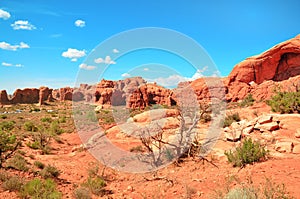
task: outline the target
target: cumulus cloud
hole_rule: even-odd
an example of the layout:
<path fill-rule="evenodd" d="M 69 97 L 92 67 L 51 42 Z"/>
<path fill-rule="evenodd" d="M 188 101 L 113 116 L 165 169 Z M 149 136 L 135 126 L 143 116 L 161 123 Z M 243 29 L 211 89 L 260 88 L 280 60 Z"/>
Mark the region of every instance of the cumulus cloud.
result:
<path fill-rule="evenodd" d="M 128 73 L 123 73 L 121 76 L 125 78 L 130 77 L 132 76 Z"/>
<path fill-rule="evenodd" d="M 31 47 L 27 44 L 23 42 L 19 42 L 21 43 L 18 45 L 12 45 L 8 43 L 4 42 L 0 42 L 0 49 L 7 50 L 17 51 L 15 50 L 20 49 L 30 48 Z"/>
<path fill-rule="evenodd" d="M 86 56 L 86 51 L 84 50 L 79 50 L 71 48 L 68 48 L 68 50 L 62 53 L 62 56 L 66 58 L 70 58 L 72 60 L 70 61 L 76 62 L 78 58 L 80 58 Z"/>
<path fill-rule="evenodd" d="M 74 24 L 75 24 L 76 27 L 81 27 L 79 28 L 85 27 L 85 21 L 81 20 L 76 20 Z"/>
<path fill-rule="evenodd" d="M 2 65 L 5 66 L 12 66 L 12 64 L 10 63 L 2 62 Z"/>
<path fill-rule="evenodd" d="M 10 13 L 1 9 L 0 10 L 0 18 L 4 19 L 5 20 L 9 19 L 11 17 Z"/>
<path fill-rule="evenodd" d="M 19 21 L 16 21 L 12 24 L 11 25 L 14 30 L 32 30 L 36 29 L 36 27 L 27 21 L 21 20 L 17 20 Z"/>
<path fill-rule="evenodd" d="M 10 63 L 4 62 L 2 62 L 2 66 L 13 67 L 23 67 L 23 65 L 21 64 L 15 64 L 15 65 Z"/>
<path fill-rule="evenodd" d="M 117 49 L 113 49 L 113 53 L 119 53 L 119 50 Z"/>
<path fill-rule="evenodd" d="M 101 58 L 98 58 L 93 61 L 98 64 L 100 63 L 109 64 L 116 64 L 116 62 L 112 60 L 110 56 L 106 56 L 105 59 Z"/>
<path fill-rule="evenodd" d="M 96 69 L 96 66 L 89 65 L 82 63 L 84 64 L 80 64 L 79 67 L 80 68 L 86 70 L 92 70 Z"/>
<path fill-rule="evenodd" d="M 200 69 L 195 72 L 192 77 L 185 77 L 177 74 L 171 75 L 167 77 L 160 77 L 153 79 L 145 79 L 149 82 L 155 82 L 165 87 L 173 87 L 177 86 L 179 82 L 192 81 L 193 81 L 199 78 L 204 77 L 203 72 L 205 72 L 207 69 L 207 67 L 202 68 L 204 69 Z"/>

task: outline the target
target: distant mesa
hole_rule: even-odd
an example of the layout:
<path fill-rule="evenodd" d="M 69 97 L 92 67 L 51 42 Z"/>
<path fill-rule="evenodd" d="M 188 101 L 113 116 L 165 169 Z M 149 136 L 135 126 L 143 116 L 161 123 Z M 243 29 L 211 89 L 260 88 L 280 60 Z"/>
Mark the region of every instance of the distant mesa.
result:
<path fill-rule="evenodd" d="M 284 90 L 294 91 L 300 88 L 300 34 L 296 37 L 281 43 L 271 48 L 262 54 L 248 58 L 235 66 L 229 76 L 224 78 L 202 78 L 192 81 L 179 83 L 177 88 L 173 89 L 168 89 L 153 83 L 147 83 L 142 77 L 133 77 L 118 81 L 102 80 L 96 85 L 81 84 L 79 88 L 72 88 L 68 87 L 57 89 L 51 89 L 47 87 L 19 89 L 16 90 L 10 99 L 4 89 L 0 91 L 0 105 L 17 104 L 30 104 L 37 103 L 41 105 L 53 101 L 85 101 L 106 107 L 123 105 L 129 108 L 139 108 L 143 109 L 148 106 L 155 104 L 165 105 L 169 106 L 178 104 L 178 96 L 176 96 L 177 91 L 184 88 L 189 87 L 194 91 L 190 94 L 186 93 L 184 97 L 189 98 L 193 95 L 196 95 L 198 101 L 209 101 L 212 97 L 229 102 L 241 100 L 251 93 L 256 100 L 262 100 L 270 98 L 273 94 L 274 87 L 280 86 Z"/>

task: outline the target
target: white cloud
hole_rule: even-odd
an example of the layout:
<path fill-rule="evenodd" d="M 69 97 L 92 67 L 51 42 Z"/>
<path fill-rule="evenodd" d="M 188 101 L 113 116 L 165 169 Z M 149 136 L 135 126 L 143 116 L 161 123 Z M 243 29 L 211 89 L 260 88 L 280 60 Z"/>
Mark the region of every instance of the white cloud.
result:
<path fill-rule="evenodd" d="M 5 20 L 9 19 L 11 17 L 10 13 L 1 9 L 0 10 L 0 18 L 4 19 Z"/>
<path fill-rule="evenodd" d="M 105 59 L 101 58 L 98 58 L 93 61 L 98 64 L 100 63 L 109 64 L 116 64 L 116 62 L 112 60 L 110 56 L 106 56 Z"/>
<path fill-rule="evenodd" d="M 17 21 L 16 21 L 12 24 L 10 25 L 12 26 L 14 30 L 32 30 L 36 29 L 36 27 L 27 21 L 19 20 Z"/>
<path fill-rule="evenodd" d="M 86 56 L 86 51 L 84 50 L 79 50 L 71 48 L 68 48 L 68 50 L 62 53 L 62 56 L 68 58 L 72 59 L 71 60 L 71 61 L 76 62 L 78 58 L 80 58 Z"/>
<path fill-rule="evenodd" d="M 149 71 L 149 68 L 144 68 L 143 70 L 145 71 Z"/>
<path fill-rule="evenodd" d="M 85 27 L 85 21 L 81 20 L 76 20 L 74 24 L 75 24 L 76 27 L 81 27 L 79 28 Z"/>
<path fill-rule="evenodd" d="M 87 70 L 92 70 L 96 69 L 96 66 L 89 65 L 85 64 L 81 64 L 80 63 L 79 68 Z"/>
<path fill-rule="evenodd" d="M 128 73 L 123 73 L 121 76 L 125 78 L 130 77 L 132 76 Z"/>
<path fill-rule="evenodd" d="M 117 49 L 113 49 L 113 53 L 119 53 L 119 50 Z"/>
<path fill-rule="evenodd" d="M 204 77 L 203 72 L 207 70 L 207 67 L 202 68 L 204 69 L 198 69 L 194 74 L 192 77 L 185 77 L 177 74 L 171 75 L 167 77 L 160 77 L 153 79 L 146 79 L 146 81 L 151 82 L 156 82 L 156 83 L 165 87 L 176 87 L 180 82 L 193 81 L 199 78 Z"/>
<path fill-rule="evenodd" d="M 4 50 L 11 50 L 16 51 L 18 49 L 22 49 L 29 48 L 31 47 L 27 44 L 23 42 L 19 42 L 21 43 L 18 45 L 12 45 L 8 43 L 4 42 L 0 42 L 0 48 Z"/>
<path fill-rule="evenodd" d="M 12 66 L 12 64 L 10 63 L 2 62 L 2 65 L 5 66 Z"/>
<path fill-rule="evenodd" d="M 2 66 L 13 67 L 23 67 L 23 65 L 21 64 L 15 64 L 15 65 L 10 63 L 4 62 L 2 62 Z"/>

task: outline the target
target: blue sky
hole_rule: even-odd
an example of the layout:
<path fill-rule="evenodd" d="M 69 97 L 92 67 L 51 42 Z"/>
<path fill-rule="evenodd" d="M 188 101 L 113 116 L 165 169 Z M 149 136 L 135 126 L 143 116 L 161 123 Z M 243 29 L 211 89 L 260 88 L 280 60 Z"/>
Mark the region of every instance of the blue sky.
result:
<path fill-rule="evenodd" d="M 97 63 L 88 64 L 89 56 L 97 46 L 112 36 L 131 29 L 147 27 L 157 27 L 175 30 L 193 39 L 202 46 L 214 62 L 221 76 L 227 76 L 236 64 L 248 57 L 262 52 L 278 43 L 291 38 L 300 33 L 300 14 L 299 10 L 300 2 L 296 0 L 282 1 L 228 1 L 174 0 L 87 0 L 83 1 L 55 0 L 0 0 L 0 90 L 6 89 L 10 94 L 17 88 L 48 86 L 54 88 L 74 85 L 78 74 L 83 70 L 96 74 L 102 68 L 107 68 L 99 79 L 103 77 L 107 79 L 120 79 L 131 76 L 148 74 L 150 79 L 168 83 L 174 80 L 190 80 L 202 75 L 207 67 L 204 63 L 198 71 L 185 60 L 168 52 L 145 49 L 140 51 L 122 54 L 122 44 L 116 44 L 104 54 L 98 57 Z"/>

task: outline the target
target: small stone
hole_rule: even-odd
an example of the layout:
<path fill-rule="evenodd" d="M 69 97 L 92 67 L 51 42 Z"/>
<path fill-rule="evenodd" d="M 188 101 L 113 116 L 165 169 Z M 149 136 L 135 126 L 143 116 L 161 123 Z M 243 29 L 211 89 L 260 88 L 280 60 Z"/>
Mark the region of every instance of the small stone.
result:
<path fill-rule="evenodd" d="M 264 116 L 260 116 L 258 120 L 259 125 L 260 124 L 264 124 L 272 122 L 272 116 L 268 115 L 262 115 Z"/>

